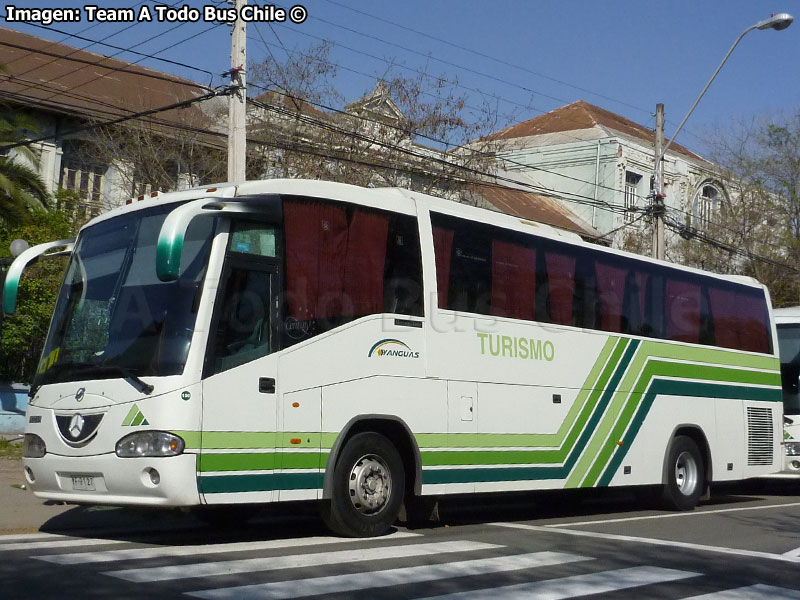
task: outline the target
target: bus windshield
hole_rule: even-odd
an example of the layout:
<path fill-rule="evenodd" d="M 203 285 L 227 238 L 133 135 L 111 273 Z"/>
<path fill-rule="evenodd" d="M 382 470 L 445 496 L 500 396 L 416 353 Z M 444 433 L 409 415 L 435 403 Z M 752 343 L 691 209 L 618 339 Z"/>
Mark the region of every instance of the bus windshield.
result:
<path fill-rule="evenodd" d="M 176 281 L 162 282 L 156 276 L 156 241 L 167 213 L 176 207 L 172 204 L 140 210 L 101 222 L 85 229 L 76 243 L 56 305 L 48 337 L 33 389 L 47 383 L 105 378 L 176 375 L 182 373 L 187 358 L 215 223 L 213 218 L 195 219 L 186 233 L 179 277 Z"/>
<path fill-rule="evenodd" d="M 800 324 L 779 325 L 777 327 L 780 353 L 781 371 L 783 390 L 784 413 L 788 415 L 800 415 L 800 394 L 798 388 L 800 376 Z"/>

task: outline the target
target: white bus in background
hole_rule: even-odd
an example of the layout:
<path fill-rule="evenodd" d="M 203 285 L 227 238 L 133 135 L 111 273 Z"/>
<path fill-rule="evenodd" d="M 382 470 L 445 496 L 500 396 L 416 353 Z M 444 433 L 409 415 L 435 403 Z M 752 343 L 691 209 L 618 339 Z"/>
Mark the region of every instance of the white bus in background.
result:
<path fill-rule="evenodd" d="M 800 306 L 787 308 L 774 309 L 773 314 L 776 325 L 779 350 L 783 392 L 784 426 L 784 447 L 785 451 L 784 466 L 781 475 L 800 475 L 800 394 L 798 387 L 800 380 Z"/>
<path fill-rule="evenodd" d="M 29 249 L 12 266 L 5 284 L 4 311 L 12 312 L 23 267 L 43 252 L 72 253 L 28 406 L 23 465 L 28 483 L 38 497 L 76 503 L 176 507 L 316 500 L 333 531 L 352 536 L 378 535 L 391 527 L 401 508 L 442 494 L 639 485 L 660 486 L 665 505 L 674 509 L 693 509 L 710 482 L 757 477 L 780 469 L 782 424 L 780 374 L 767 290 L 752 279 L 714 275 L 596 246 L 540 224 L 399 189 L 370 189 L 317 181 L 273 180 L 163 194 L 99 216 L 82 229 L 77 238 Z"/>

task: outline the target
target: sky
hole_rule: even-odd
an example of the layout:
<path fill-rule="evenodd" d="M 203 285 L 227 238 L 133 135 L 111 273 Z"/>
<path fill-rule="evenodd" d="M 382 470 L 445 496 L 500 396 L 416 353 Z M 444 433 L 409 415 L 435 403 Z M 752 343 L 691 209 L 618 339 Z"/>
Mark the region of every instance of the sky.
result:
<path fill-rule="evenodd" d="M 390 73 L 414 78 L 422 74 L 459 81 L 453 92 L 466 98 L 468 114 L 488 102 L 497 108 L 502 123 L 521 122 L 582 99 L 652 128 L 656 103 L 665 103 L 667 138 L 672 134 L 732 44 L 744 30 L 774 13 L 795 12 L 800 19 L 800 8 L 788 0 L 666 0 L 659 2 L 644 0 L 406 0 L 402 2 L 341 0 L 301 0 L 307 14 L 305 22 L 253 22 L 248 25 L 248 61 L 262 61 L 270 52 L 279 62 L 325 40 L 333 44 L 330 57 L 337 70 L 334 84 L 343 97 L 339 108 L 374 89 L 377 78 Z M 219 75 L 230 68 L 230 27 L 206 22 L 156 22 L 154 0 L 104 1 L 102 8 L 149 7 L 155 19 L 151 22 L 89 23 L 82 1 L 19 0 L 0 3 L 0 14 L 8 16 L 8 3 L 21 8 L 81 8 L 81 22 L 57 23 L 44 27 L 5 20 L 5 26 L 212 85 L 226 83 Z M 736 48 L 676 140 L 701 154 L 707 149 L 705 142 L 713 128 L 724 128 L 737 121 L 793 114 L 800 108 L 800 22 L 783 31 L 751 30 Z M 167 0 L 162 4 L 203 8 L 207 5 L 228 6 L 223 0 Z M 71 34 L 181 63 L 165 63 L 66 35 Z M 280 1 L 273 4 L 288 10 L 293 4 Z"/>

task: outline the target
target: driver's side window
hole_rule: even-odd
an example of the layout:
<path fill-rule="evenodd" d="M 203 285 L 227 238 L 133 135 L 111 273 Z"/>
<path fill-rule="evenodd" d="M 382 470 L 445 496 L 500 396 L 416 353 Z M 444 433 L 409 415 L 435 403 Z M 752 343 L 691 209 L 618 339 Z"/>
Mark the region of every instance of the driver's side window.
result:
<path fill-rule="evenodd" d="M 233 266 L 229 271 L 222 300 L 223 302 L 217 326 L 213 358 L 213 372 L 217 373 L 264 356 L 270 352 L 271 338 L 270 306 L 272 277 L 270 272 L 243 266 Z"/>

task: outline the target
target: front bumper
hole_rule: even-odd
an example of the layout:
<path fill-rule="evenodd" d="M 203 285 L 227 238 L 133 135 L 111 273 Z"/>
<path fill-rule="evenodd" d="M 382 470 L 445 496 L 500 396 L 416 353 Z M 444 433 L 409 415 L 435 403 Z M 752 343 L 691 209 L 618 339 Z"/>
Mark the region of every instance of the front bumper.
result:
<path fill-rule="evenodd" d="M 197 487 L 197 463 L 195 454 L 183 454 L 179 456 L 152 458 L 120 458 L 113 454 L 77 457 L 66 457 L 47 453 L 43 458 L 24 458 L 23 463 L 27 483 L 36 496 L 44 499 L 71 503 L 99 505 L 179 507 L 200 505 L 200 498 Z"/>

